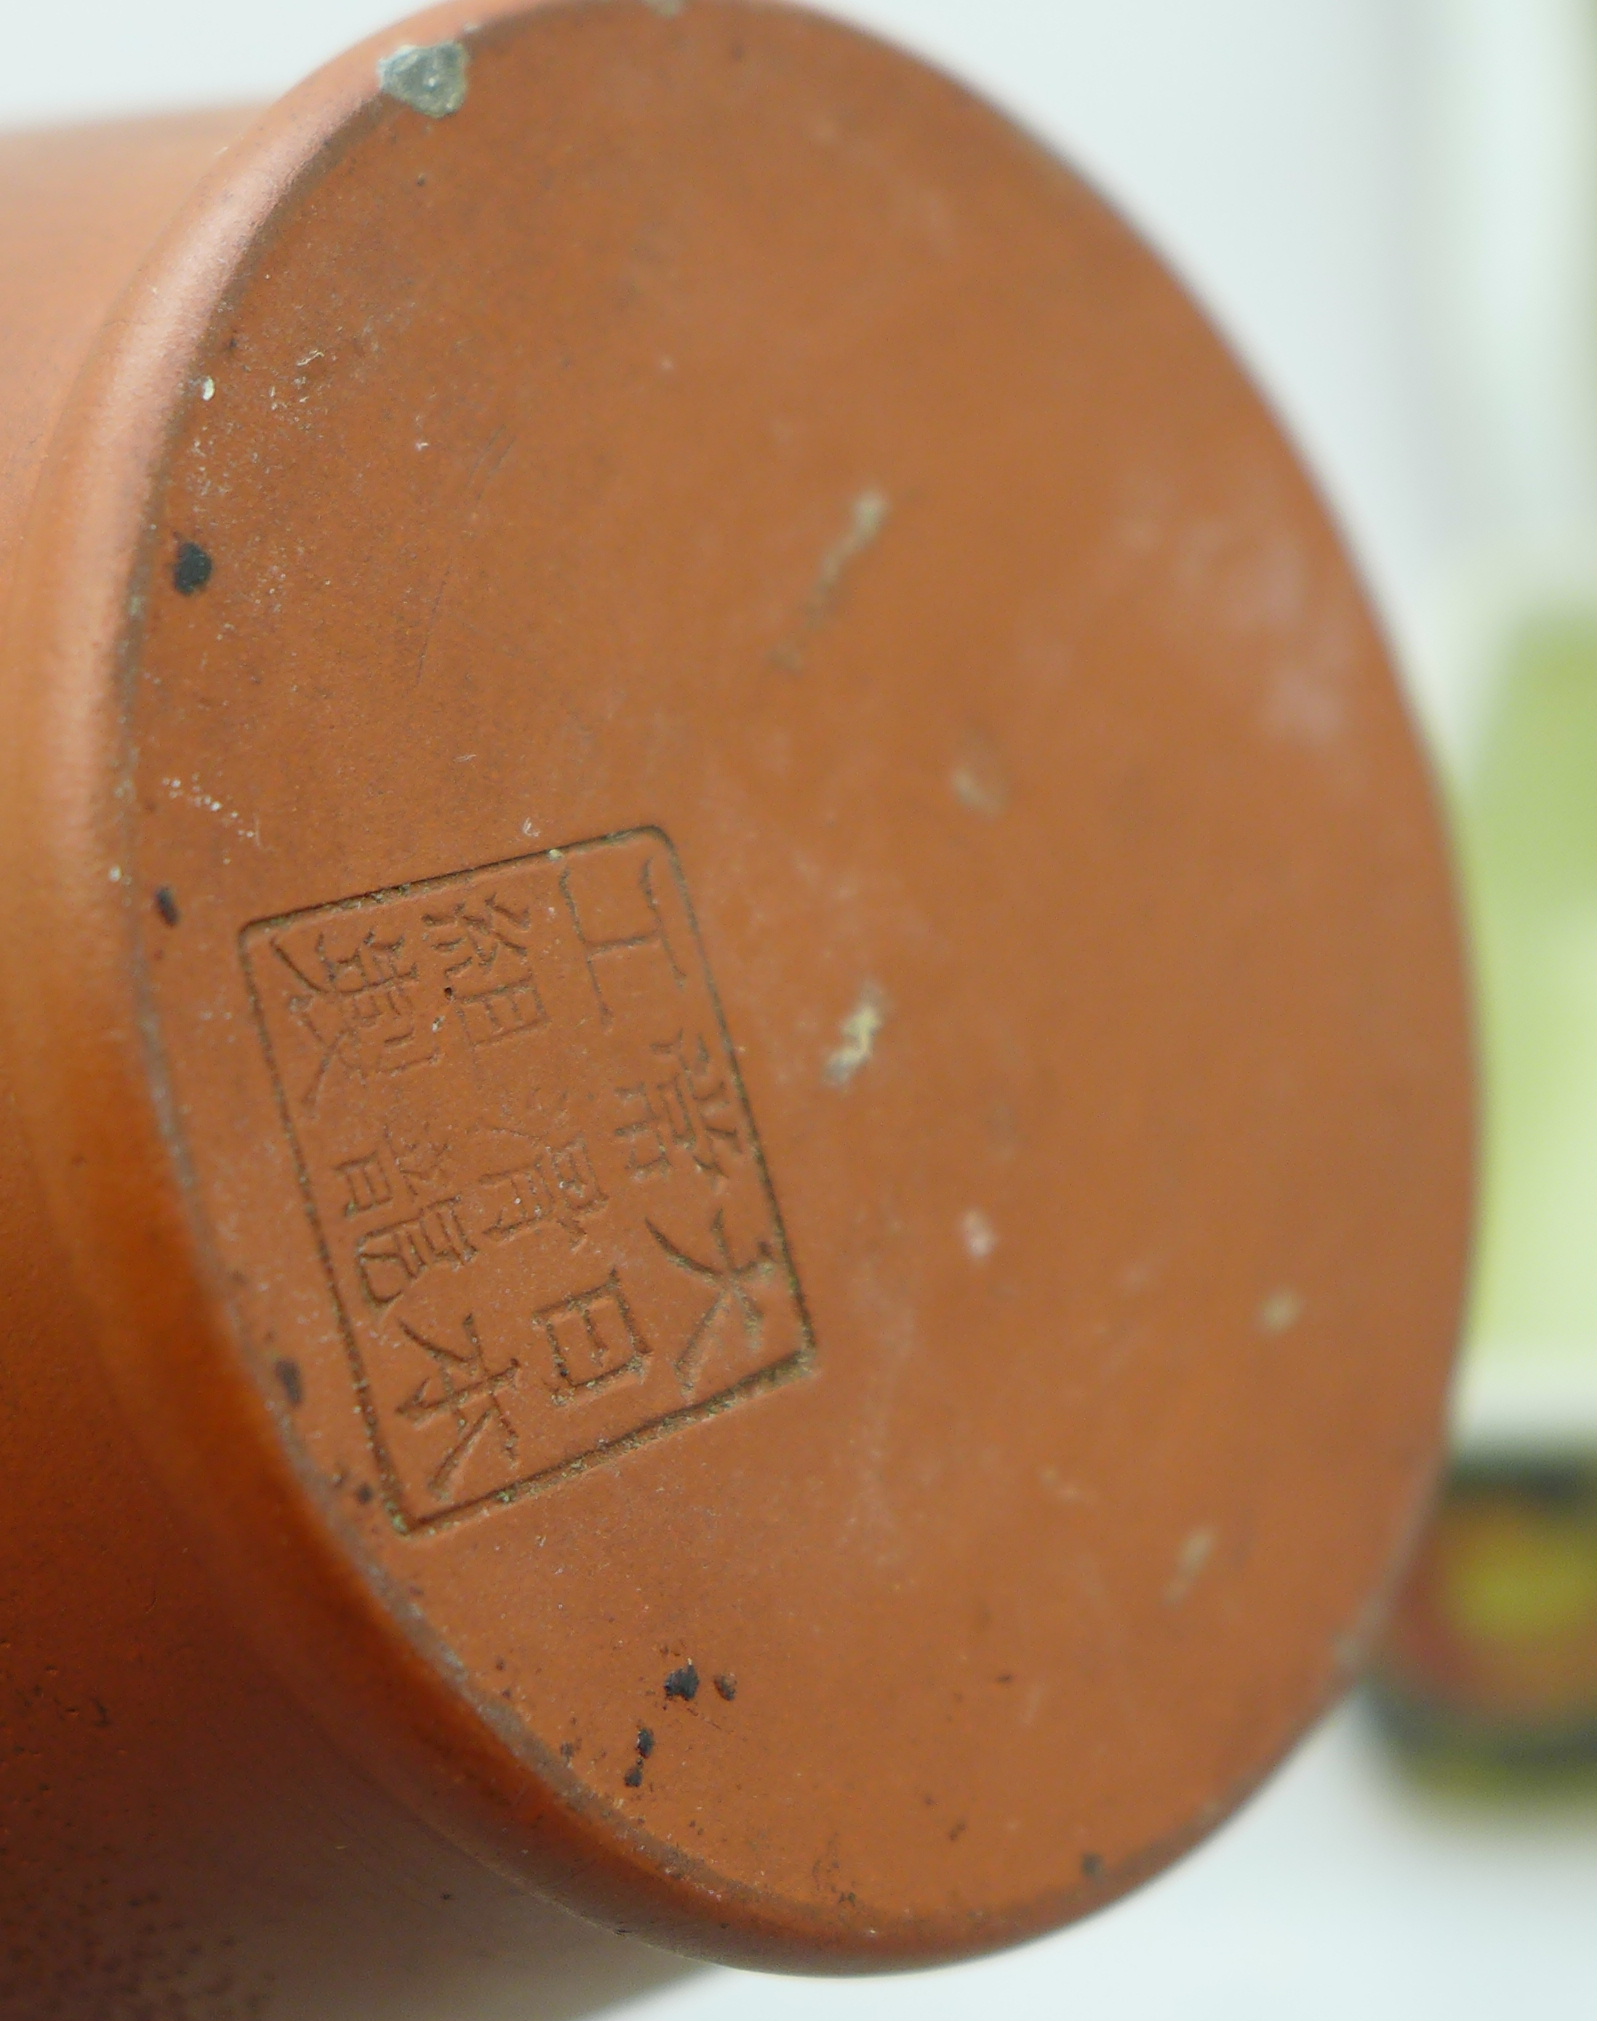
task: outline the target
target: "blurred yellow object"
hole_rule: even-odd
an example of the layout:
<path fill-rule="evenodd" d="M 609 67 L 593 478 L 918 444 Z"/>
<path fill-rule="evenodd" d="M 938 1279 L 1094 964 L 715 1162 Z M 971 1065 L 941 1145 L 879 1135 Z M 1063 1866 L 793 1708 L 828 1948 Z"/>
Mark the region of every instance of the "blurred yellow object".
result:
<path fill-rule="evenodd" d="M 1455 1469 L 1399 1601 L 1371 1682 L 1387 1730 L 1409 1754 L 1440 1764 L 1547 1768 L 1597 1762 L 1597 1458 L 1466 1461 Z"/>
<path fill-rule="evenodd" d="M 1485 1123 L 1484 1183 L 1470 1354 L 1509 1373 L 1564 1368 L 1574 1389 L 1588 1380 L 1597 1424 L 1597 959 L 1597 613 L 1571 606 L 1530 612 L 1510 636 L 1477 761 L 1456 794 L 1460 854 L 1477 958 Z"/>
<path fill-rule="evenodd" d="M 1481 1642 L 1495 1642 L 1521 1649 L 1526 1644 L 1570 1637 L 1588 1620 L 1597 1620 L 1597 1552 L 1584 1532 L 1567 1530 L 1540 1511 L 1521 1509 L 1481 1512 L 1472 1526 L 1463 1518 L 1453 1527 L 1464 1534 L 1443 1535 L 1443 1605 L 1460 1632 Z"/>
<path fill-rule="evenodd" d="M 1459 846 L 1477 959 L 1485 1125 L 1483 1191 L 1467 1377 L 1490 1370 L 1497 1396 L 1562 1394 L 1565 1407 L 1526 1413 L 1532 1442 L 1459 1460 L 1445 1486 L 1371 1676 L 1372 1695 L 1389 1735 L 1416 1764 L 1469 1774 L 1597 1768 L 1597 1454 L 1561 1425 L 1597 1426 L 1597 820 L 1597 614 L 1576 604 L 1530 611 L 1508 635 L 1476 765 L 1456 788 Z"/>

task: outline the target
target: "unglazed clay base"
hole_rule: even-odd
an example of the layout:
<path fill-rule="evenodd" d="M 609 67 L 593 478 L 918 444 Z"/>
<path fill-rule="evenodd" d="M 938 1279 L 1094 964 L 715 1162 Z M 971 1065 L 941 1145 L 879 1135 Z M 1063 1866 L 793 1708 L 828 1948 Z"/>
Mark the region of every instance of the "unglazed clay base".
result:
<path fill-rule="evenodd" d="M 1156 1871 L 1233 1809 L 1352 1675 L 1432 1475 L 1466 1247 L 1470 1119 L 1459 943 L 1433 797 L 1375 627 L 1327 516 L 1260 400 L 1183 292 L 1104 204 L 1032 141 L 945 78 L 840 25 L 773 5 L 572 3 L 446 8 L 355 51 L 215 151 L 205 124 L 11 143 L 22 200 L 0 215 L 20 305 L 11 374 L 4 854 L 11 1537 L 27 1592 L 6 1661 L 72 1713 L 26 1714 L 43 1784 L 10 1801 L 34 1851 L 14 1925 L 74 1945 L 80 1987 L 149 1923 L 128 1984 L 227 1967 L 270 2015 L 414 1968 L 458 1992 L 486 1957 L 536 1974 L 527 1891 L 706 1957 L 845 1971 L 958 1957 L 1067 1922 Z"/>

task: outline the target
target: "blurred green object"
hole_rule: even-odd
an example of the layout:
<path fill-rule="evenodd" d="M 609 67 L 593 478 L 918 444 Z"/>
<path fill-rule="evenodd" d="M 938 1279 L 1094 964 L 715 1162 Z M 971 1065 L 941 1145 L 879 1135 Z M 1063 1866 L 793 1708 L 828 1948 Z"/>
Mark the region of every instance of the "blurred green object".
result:
<path fill-rule="evenodd" d="M 1554 1785 L 1597 1790 L 1597 598 L 1592 591 L 1597 507 L 1597 0 L 1456 6 L 1428 5 L 1439 86 L 1434 139 L 1451 168 L 1438 218 L 1448 266 L 1446 340 L 1480 516 L 1455 551 L 1437 598 L 1450 646 L 1432 670 L 1458 711 L 1445 719 L 1456 764 L 1451 799 L 1477 978 L 1483 1148 L 1474 1274 L 1455 1427 L 1458 1453 L 1371 1671 L 1370 1694 L 1388 1732 L 1412 1764 L 1503 1795 Z M 1472 741 L 1465 737 L 1473 668 L 1490 675 Z"/>
<path fill-rule="evenodd" d="M 1597 612 L 1581 610 L 1541 614 L 1523 622 L 1512 635 L 1474 768 L 1457 793 L 1458 834 L 1479 975 L 1485 1130 L 1482 1211 L 1469 1346 L 1484 1361 L 1585 1364 L 1597 1405 Z"/>
<path fill-rule="evenodd" d="M 1404 1589 L 1370 1680 L 1372 1700 L 1386 1730 L 1413 1764 L 1447 1780 L 1485 1789 L 1524 1788 L 1528 1778 L 1569 1783 L 1572 1769 L 1581 1785 L 1597 1792 L 1597 1456 L 1466 1459 L 1455 1468 Z"/>
<path fill-rule="evenodd" d="M 1544 611 L 1511 632 L 1474 769 L 1455 789 L 1458 842 L 1477 967 L 1483 1095 L 1483 1179 L 1476 1270 L 1467 1352 L 1470 1374 L 1492 1373 L 1499 1395 L 1517 1386 L 1591 1400 L 1575 1417 L 1597 1438 L 1597 611 Z M 1580 1425 L 1545 1419 L 1527 1442 L 1523 1422 L 1513 1445 L 1467 1451 L 1454 1463 L 1370 1674 L 1370 1697 L 1388 1735 L 1415 1768 L 1495 1794 L 1552 1784 L 1597 1790 L 1597 1450 L 1582 1446 Z"/>

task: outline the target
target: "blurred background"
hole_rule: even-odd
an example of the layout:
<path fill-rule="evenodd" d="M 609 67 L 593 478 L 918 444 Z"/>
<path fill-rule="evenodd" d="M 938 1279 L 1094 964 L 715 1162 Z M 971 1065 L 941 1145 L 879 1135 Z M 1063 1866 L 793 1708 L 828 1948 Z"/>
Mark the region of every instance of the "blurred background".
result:
<path fill-rule="evenodd" d="M 629 2004 L 638 2021 L 754 2021 L 754 2017 L 1116 2016 L 1116 2021 L 1329 2021 L 1597 2014 L 1597 0 L 837 0 L 831 9 L 928 53 L 1011 109 L 1082 168 L 1182 272 L 1251 367 L 1317 470 L 1385 616 L 1454 814 L 1477 954 L 1487 1131 L 1481 1246 L 1456 1418 L 1456 1470 L 1373 1678 L 1233 1824 L 1172 1874 L 1090 1924 L 1002 1959 L 904 1980 L 815 1983 L 706 1970 Z M 8 0 L 0 30 L 0 125 L 16 126 L 273 96 L 342 46 L 391 22 L 406 0 Z"/>

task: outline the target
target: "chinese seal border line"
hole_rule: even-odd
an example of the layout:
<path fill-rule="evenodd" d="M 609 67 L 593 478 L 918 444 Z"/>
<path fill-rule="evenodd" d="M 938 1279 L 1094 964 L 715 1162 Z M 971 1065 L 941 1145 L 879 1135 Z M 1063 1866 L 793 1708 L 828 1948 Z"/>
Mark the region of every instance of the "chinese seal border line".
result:
<path fill-rule="evenodd" d="M 702 1422 L 813 1372 L 816 1352 L 812 1323 L 720 996 L 675 845 L 662 828 L 646 825 L 382 888 L 248 922 L 238 934 L 241 965 L 312 1236 L 330 1294 L 350 1376 L 390 1522 L 401 1535 L 419 1536 L 558 1486 L 692 1424 Z M 778 1266 L 797 1316 L 801 1344 L 793 1353 L 706 1396 L 661 1413 L 613 1438 L 598 1440 L 591 1449 L 542 1468 L 508 1484 L 440 1510 L 419 1513 L 410 1506 L 384 1432 L 360 1342 L 339 1284 L 265 1009 L 248 957 L 251 944 L 267 935 L 320 918 L 362 912 L 460 885 L 463 880 L 570 859 L 611 846 L 646 839 L 658 845 L 668 862 L 683 907 L 749 1138 L 749 1147 L 776 1235 Z"/>

